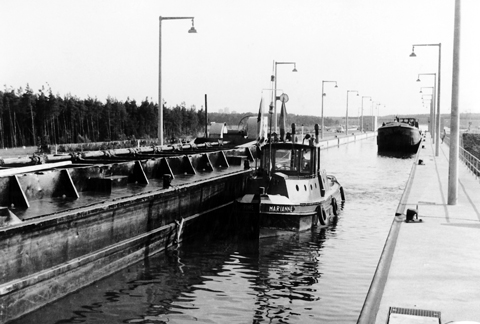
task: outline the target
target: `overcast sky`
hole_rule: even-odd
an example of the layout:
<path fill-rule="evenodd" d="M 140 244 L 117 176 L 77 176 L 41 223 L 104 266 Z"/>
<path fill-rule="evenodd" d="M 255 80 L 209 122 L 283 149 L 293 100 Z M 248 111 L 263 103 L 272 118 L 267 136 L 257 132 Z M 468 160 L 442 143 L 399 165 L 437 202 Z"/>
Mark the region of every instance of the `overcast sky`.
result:
<path fill-rule="evenodd" d="M 320 116 L 322 80 L 338 81 L 338 89 L 331 83 L 325 83 L 324 116 L 345 116 L 348 90 L 358 90 L 359 96 L 350 91 L 348 104 L 349 116 L 358 116 L 363 96 L 371 97 L 378 105 L 380 115 L 395 114 L 428 113 L 419 93 L 420 87 L 433 87 L 433 76 L 421 76 L 422 82 L 416 82 L 418 73 L 438 73 L 438 47 L 416 47 L 417 58 L 409 58 L 413 44 L 441 44 L 441 113 L 449 113 L 451 104 L 454 0 L 244 0 L 238 1 L 216 0 L 154 0 L 68 0 L 0 0 L 0 28 L 2 32 L 0 51 L 0 85 L 2 90 L 30 86 L 36 93 L 43 85 L 61 96 L 69 94 L 82 98 L 92 97 L 104 102 L 108 96 L 123 101 L 128 99 L 158 101 L 159 17 L 194 16 L 197 34 L 188 34 L 191 20 L 168 20 L 162 22 L 162 97 L 169 106 L 185 102 L 187 106 L 204 107 L 204 95 L 208 94 L 208 111 L 227 109 L 238 112 L 257 112 L 261 96 L 269 97 L 274 62 L 296 62 L 298 73 L 293 73 L 291 65 L 277 65 L 277 88 L 289 96 L 288 113 Z M 479 112 L 480 38 L 480 0 L 462 0 L 460 112 Z M 370 98 L 363 98 L 364 114 L 371 114 Z"/>

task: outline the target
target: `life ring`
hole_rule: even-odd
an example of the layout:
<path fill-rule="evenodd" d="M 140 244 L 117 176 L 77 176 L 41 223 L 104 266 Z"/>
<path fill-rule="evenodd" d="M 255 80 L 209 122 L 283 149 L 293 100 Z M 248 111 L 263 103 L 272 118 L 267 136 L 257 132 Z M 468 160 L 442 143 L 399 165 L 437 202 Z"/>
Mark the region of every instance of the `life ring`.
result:
<path fill-rule="evenodd" d="M 337 216 L 338 214 L 338 207 L 336 199 L 333 197 L 332 196 L 331 204 L 332 208 L 332 212 L 334 216 Z"/>
<path fill-rule="evenodd" d="M 325 210 L 322 205 L 320 205 L 318 211 L 318 219 L 321 225 L 323 225 L 323 226 L 327 224 L 327 216 Z"/>

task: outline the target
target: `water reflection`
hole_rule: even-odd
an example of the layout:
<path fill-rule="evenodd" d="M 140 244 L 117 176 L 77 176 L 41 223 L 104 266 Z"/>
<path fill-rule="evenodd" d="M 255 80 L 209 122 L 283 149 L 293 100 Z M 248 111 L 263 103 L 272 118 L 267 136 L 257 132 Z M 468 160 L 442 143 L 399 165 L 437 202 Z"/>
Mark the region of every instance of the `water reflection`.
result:
<path fill-rule="evenodd" d="M 319 265 L 321 261 L 321 250 L 326 237 L 326 229 L 322 228 L 298 235 L 276 237 L 263 239 L 259 247 L 259 273 L 257 287 L 258 292 L 254 319 L 254 323 L 267 322 L 291 323 L 290 319 L 303 316 L 294 304 L 308 304 L 320 300 L 321 296 L 315 286 L 319 281 L 322 275 Z M 334 225 L 329 230 L 334 230 Z"/>
<path fill-rule="evenodd" d="M 49 306 L 18 320 L 14 323 L 176 323 L 202 322 L 223 323 L 228 319 L 228 323 L 260 323 L 265 322 L 292 323 L 301 318 L 303 309 L 298 309 L 298 305 L 308 305 L 321 299 L 321 293 L 316 286 L 322 275 L 319 265 L 321 261 L 322 247 L 326 237 L 326 231 L 335 231 L 334 227 L 327 229 L 318 229 L 299 235 L 285 236 L 263 240 L 242 240 L 202 241 L 183 245 L 179 250 L 173 250 L 159 254 L 73 294 Z"/>

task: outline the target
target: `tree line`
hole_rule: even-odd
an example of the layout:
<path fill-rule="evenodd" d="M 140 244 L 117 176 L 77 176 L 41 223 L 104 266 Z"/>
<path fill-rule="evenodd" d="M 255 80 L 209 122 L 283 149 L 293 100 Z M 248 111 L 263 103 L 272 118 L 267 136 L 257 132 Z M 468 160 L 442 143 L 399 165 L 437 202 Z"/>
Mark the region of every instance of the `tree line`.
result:
<path fill-rule="evenodd" d="M 43 87 L 35 93 L 27 84 L 26 88 L 13 89 L 5 87 L 0 93 L 0 148 L 28 146 L 43 146 L 55 144 L 63 144 L 120 141 L 140 139 L 156 139 L 158 124 L 158 105 L 146 99 L 139 103 L 129 99 L 123 102 L 109 97 L 104 103 L 94 98 L 81 99 L 70 94 L 64 96 L 54 95 L 52 89 Z M 193 105 L 187 108 L 185 103 L 171 107 L 163 107 L 164 125 L 164 137 L 166 142 L 180 138 L 204 136 L 206 120 L 204 108 L 198 110 Z M 207 121 L 226 123 L 232 129 L 244 126 L 240 123 L 248 116 L 257 116 L 258 112 L 240 114 L 208 113 Z M 316 123 L 321 125 L 321 118 L 317 116 L 311 116 L 288 114 L 287 121 L 288 126 L 294 123 L 299 127 L 303 125 L 310 127 Z M 345 122 L 341 117 L 325 117 L 324 123 L 326 127 L 339 125 Z M 428 114 L 418 116 L 423 123 L 428 123 Z"/>
<path fill-rule="evenodd" d="M 225 114 L 227 113 L 208 113 L 208 117 L 209 121 L 220 122 L 226 123 L 229 127 L 233 128 L 237 127 L 242 128 L 245 121 L 245 117 L 252 116 L 257 117 L 258 113 L 247 113 L 243 114 L 233 113 Z M 318 124 L 321 125 L 321 117 L 317 116 L 301 115 L 291 114 L 287 114 L 287 124 L 289 128 L 292 123 L 295 123 L 297 127 L 301 127 L 303 125 L 307 127 L 313 127 L 314 124 Z M 324 122 L 324 126 L 335 126 L 340 124 L 342 118 L 329 117 L 325 117 Z M 270 116 L 268 113 L 265 115 Z"/>
<path fill-rule="evenodd" d="M 80 143 L 124 140 L 135 139 L 148 139 L 157 137 L 158 117 L 158 105 L 146 99 L 140 103 L 129 99 L 124 102 L 109 97 L 104 104 L 95 98 L 81 99 L 70 94 L 64 96 L 54 95 L 52 90 L 43 87 L 36 93 L 27 85 L 25 89 L 21 88 L 15 90 L 6 88 L 0 92 L 0 148 L 28 146 L 39 146 L 55 144 Z M 205 121 L 205 113 L 203 109 L 197 111 L 194 105 L 189 108 L 184 103 L 171 107 L 163 107 L 164 127 L 164 139 L 178 138 L 187 135 L 195 136 L 200 132 L 204 133 Z"/>

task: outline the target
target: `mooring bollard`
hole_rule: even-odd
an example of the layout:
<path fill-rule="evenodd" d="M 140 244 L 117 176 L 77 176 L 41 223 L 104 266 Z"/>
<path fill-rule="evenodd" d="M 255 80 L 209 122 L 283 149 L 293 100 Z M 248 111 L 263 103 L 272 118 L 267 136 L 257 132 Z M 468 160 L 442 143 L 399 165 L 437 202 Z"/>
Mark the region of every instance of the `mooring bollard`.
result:
<path fill-rule="evenodd" d="M 418 219 L 419 213 L 418 205 L 417 204 L 416 209 L 407 209 L 406 214 L 406 218 L 405 222 L 409 223 L 410 222 L 422 222 L 422 219 Z"/>
<path fill-rule="evenodd" d="M 163 177 L 163 188 L 166 189 L 170 187 L 171 186 L 172 176 L 169 174 L 164 174 Z"/>

